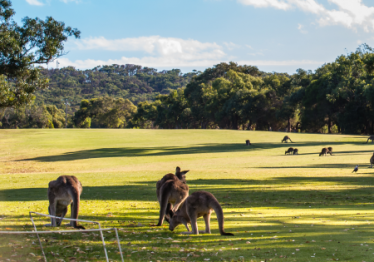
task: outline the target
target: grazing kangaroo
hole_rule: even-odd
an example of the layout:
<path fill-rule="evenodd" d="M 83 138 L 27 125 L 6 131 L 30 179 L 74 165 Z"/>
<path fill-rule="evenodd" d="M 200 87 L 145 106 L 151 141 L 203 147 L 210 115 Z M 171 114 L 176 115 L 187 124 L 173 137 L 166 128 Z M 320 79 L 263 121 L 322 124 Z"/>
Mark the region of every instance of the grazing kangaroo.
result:
<path fill-rule="evenodd" d="M 250 140 L 246 140 L 246 146 L 247 146 L 251 145 Z"/>
<path fill-rule="evenodd" d="M 371 135 L 367 140 L 366 145 L 370 139 L 371 140 L 373 144 L 374 140 L 374 135 Z"/>
<path fill-rule="evenodd" d="M 288 154 L 293 153 L 294 149 L 291 147 L 289 148 L 287 148 L 289 149 L 285 151 L 285 155 Z"/>
<path fill-rule="evenodd" d="M 293 155 L 298 155 L 298 149 L 296 147 L 293 151 Z"/>
<path fill-rule="evenodd" d="M 374 152 L 372 156 L 370 159 L 371 169 L 374 163 Z"/>
<path fill-rule="evenodd" d="M 325 157 L 328 151 L 328 149 L 326 148 L 322 148 L 321 153 L 320 152 L 319 156 L 324 155 Z"/>
<path fill-rule="evenodd" d="M 292 144 L 293 142 L 290 138 L 290 137 L 286 135 L 287 136 L 284 136 L 283 140 L 280 142 L 284 143 L 283 142 L 287 143 L 289 139 L 290 140 Z"/>
<path fill-rule="evenodd" d="M 229 233 L 224 232 L 224 218 L 223 211 L 217 199 L 211 193 L 204 191 L 198 191 L 193 193 L 184 201 L 179 210 L 174 213 L 171 218 L 169 228 L 172 232 L 179 224 L 184 224 L 188 231 L 189 232 L 183 232 L 183 234 L 188 234 L 211 233 L 210 226 L 210 217 L 213 209 L 215 213 L 216 213 L 219 227 L 220 234 L 233 236 L 235 234 Z M 203 215 L 205 222 L 206 227 L 204 231 L 198 231 L 197 222 L 197 218 L 201 217 Z M 192 232 L 191 233 L 188 227 L 188 223 L 190 223 L 192 228 Z"/>
<path fill-rule="evenodd" d="M 56 180 L 49 182 L 48 193 L 49 205 L 48 209 L 50 215 L 59 217 L 64 218 L 67 212 L 68 205 L 71 205 L 71 219 L 78 219 L 78 215 L 80 206 L 80 196 L 82 192 L 82 186 L 79 180 L 74 176 L 61 176 Z M 48 224 L 48 226 L 56 227 L 61 225 L 62 219 L 51 218 L 51 224 Z M 70 221 L 70 225 L 74 227 L 74 228 L 85 229 L 83 226 L 78 225 L 77 221 Z"/>
<path fill-rule="evenodd" d="M 175 175 L 170 173 L 165 175 L 161 180 L 157 182 L 156 186 L 157 190 L 157 198 L 160 205 L 160 209 L 159 220 L 157 226 L 161 226 L 163 223 L 166 214 L 172 212 L 172 203 L 173 205 L 173 212 L 175 212 L 186 198 L 188 197 L 189 193 L 189 188 L 187 184 L 186 185 L 186 180 L 185 175 L 190 170 L 181 171 L 180 167 L 176 167 L 176 171 Z"/>

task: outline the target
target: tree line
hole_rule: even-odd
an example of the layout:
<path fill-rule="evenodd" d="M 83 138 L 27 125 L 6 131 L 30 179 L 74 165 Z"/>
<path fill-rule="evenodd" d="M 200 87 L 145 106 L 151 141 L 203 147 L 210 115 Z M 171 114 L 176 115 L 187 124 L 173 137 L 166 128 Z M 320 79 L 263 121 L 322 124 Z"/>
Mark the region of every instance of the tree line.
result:
<path fill-rule="evenodd" d="M 171 91 L 185 86 L 198 71 L 182 74 L 179 69 L 157 71 L 157 69 L 130 64 L 122 65 L 98 66 L 92 69 L 84 70 L 78 70 L 73 67 L 67 67 L 59 69 L 48 69 L 40 68 L 40 72 L 43 77 L 49 79 L 49 87 L 45 89 L 39 90 L 35 93 L 35 104 L 51 104 L 55 105 L 59 108 L 64 109 L 67 102 L 72 113 L 78 109 L 82 100 L 108 96 L 118 98 L 128 99 L 135 104 L 142 101 L 154 100 L 160 94 L 167 94 Z"/>
<path fill-rule="evenodd" d="M 341 55 L 333 62 L 324 64 L 314 72 L 300 69 L 293 75 L 274 73 L 265 73 L 252 66 L 239 66 L 235 63 L 221 63 L 193 77 L 186 87 L 173 91 L 167 95 L 159 95 L 154 102 L 140 102 L 137 106 L 137 112 L 133 115 L 132 125 L 144 128 L 216 128 L 252 130 L 276 130 L 304 132 L 343 133 L 374 133 L 374 53 L 372 48 L 364 44 L 359 47 L 356 51 L 346 55 Z"/>

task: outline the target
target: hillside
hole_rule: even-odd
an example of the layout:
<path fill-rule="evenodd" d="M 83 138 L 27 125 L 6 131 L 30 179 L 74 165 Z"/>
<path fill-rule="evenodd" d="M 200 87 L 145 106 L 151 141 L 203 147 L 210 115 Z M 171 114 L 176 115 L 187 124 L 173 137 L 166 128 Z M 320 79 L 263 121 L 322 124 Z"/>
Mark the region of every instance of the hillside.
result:
<path fill-rule="evenodd" d="M 123 65 L 99 66 L 89 70 L 78 70 L 72 67 L 67 67 L 60 69 L 42 69 L 42 74 L 50 79 L 49 88 L 36 93 L 36 104 L 50 104 L 55 105 L 59 108 L 64 109 L 64 101 L 70 102 L 72 112 L 77 110 L 82 99 L 88 99 L 102 96 L 106 96 L 126 98 L 135 104 L 141 101 L 152 100 L 159 94 L 168 94 L 172 90 L 185 86 L 193 76 L 200 72 L 182 74 L 179 69 L 167 70 L 158 72 L 157 69 L 145 67 L 137 65 L 128 64 Z"/>

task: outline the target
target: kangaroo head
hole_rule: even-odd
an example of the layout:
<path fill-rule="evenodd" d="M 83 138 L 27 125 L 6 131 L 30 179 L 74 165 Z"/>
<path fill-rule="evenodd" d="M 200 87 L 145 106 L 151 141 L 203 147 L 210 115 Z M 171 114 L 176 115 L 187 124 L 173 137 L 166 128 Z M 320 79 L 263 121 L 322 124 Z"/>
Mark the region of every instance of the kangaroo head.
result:
<path fill-rule="evenodd" d="M 186 183 L 186 178 L 185 176 L 188 171 L 189 173 L 189 170 L 187 170 L 181 171 L 180 167 L 178 167 L 176 168 L 176 172 L 175 174 L 179 179 L 180 180 L 185 183 Z"/>
<path fill-rule="evenodd" d="M 185 220 L 184 217 L 176 214 L 176 215 L 173 216 L 169 221 L 169 230 L 172 231 L 179 225 L 181 224 L 185 224 Z"/>

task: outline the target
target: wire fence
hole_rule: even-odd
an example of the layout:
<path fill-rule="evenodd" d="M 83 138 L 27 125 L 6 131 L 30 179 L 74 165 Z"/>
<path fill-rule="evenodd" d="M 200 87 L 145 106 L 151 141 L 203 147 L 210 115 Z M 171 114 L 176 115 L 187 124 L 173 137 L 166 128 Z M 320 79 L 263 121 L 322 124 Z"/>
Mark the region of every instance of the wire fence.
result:
<path fill-rule="evenodd" d="M 47 262 L 47 258 L 43 248 L 42 242 L 38 234 L 67 233 L 73 233 L 96 232 L 100 232 L 100 236 L 102 243 L 105 256 L 107 262 L 109 262 L 109 259 L 105 241 L 103 235 L 103 231 L 108 231 L 112 230 L 115 232 L 119 253 L 121 257 L 121 261 L 124 261 L 120 242 L 117 228 L 102 228 L 100 222 L 78 219 L 74 219 L 58 217 L 44 214 L 36 212 L 29 212 L 30 218 L 34 228 L 34 231 L 0 231 L 0 234 L 14 234 L 18 235 L 25 234 L 36 234 L 38 239 L 42 254 L 45 262 Z M 34 221 L 33 215 L 58 219 L 72 221 L 95 224 L 98 226 L 98 229 L 70 230 L 60 230 L 42 231 L 38 231 Z"/>

